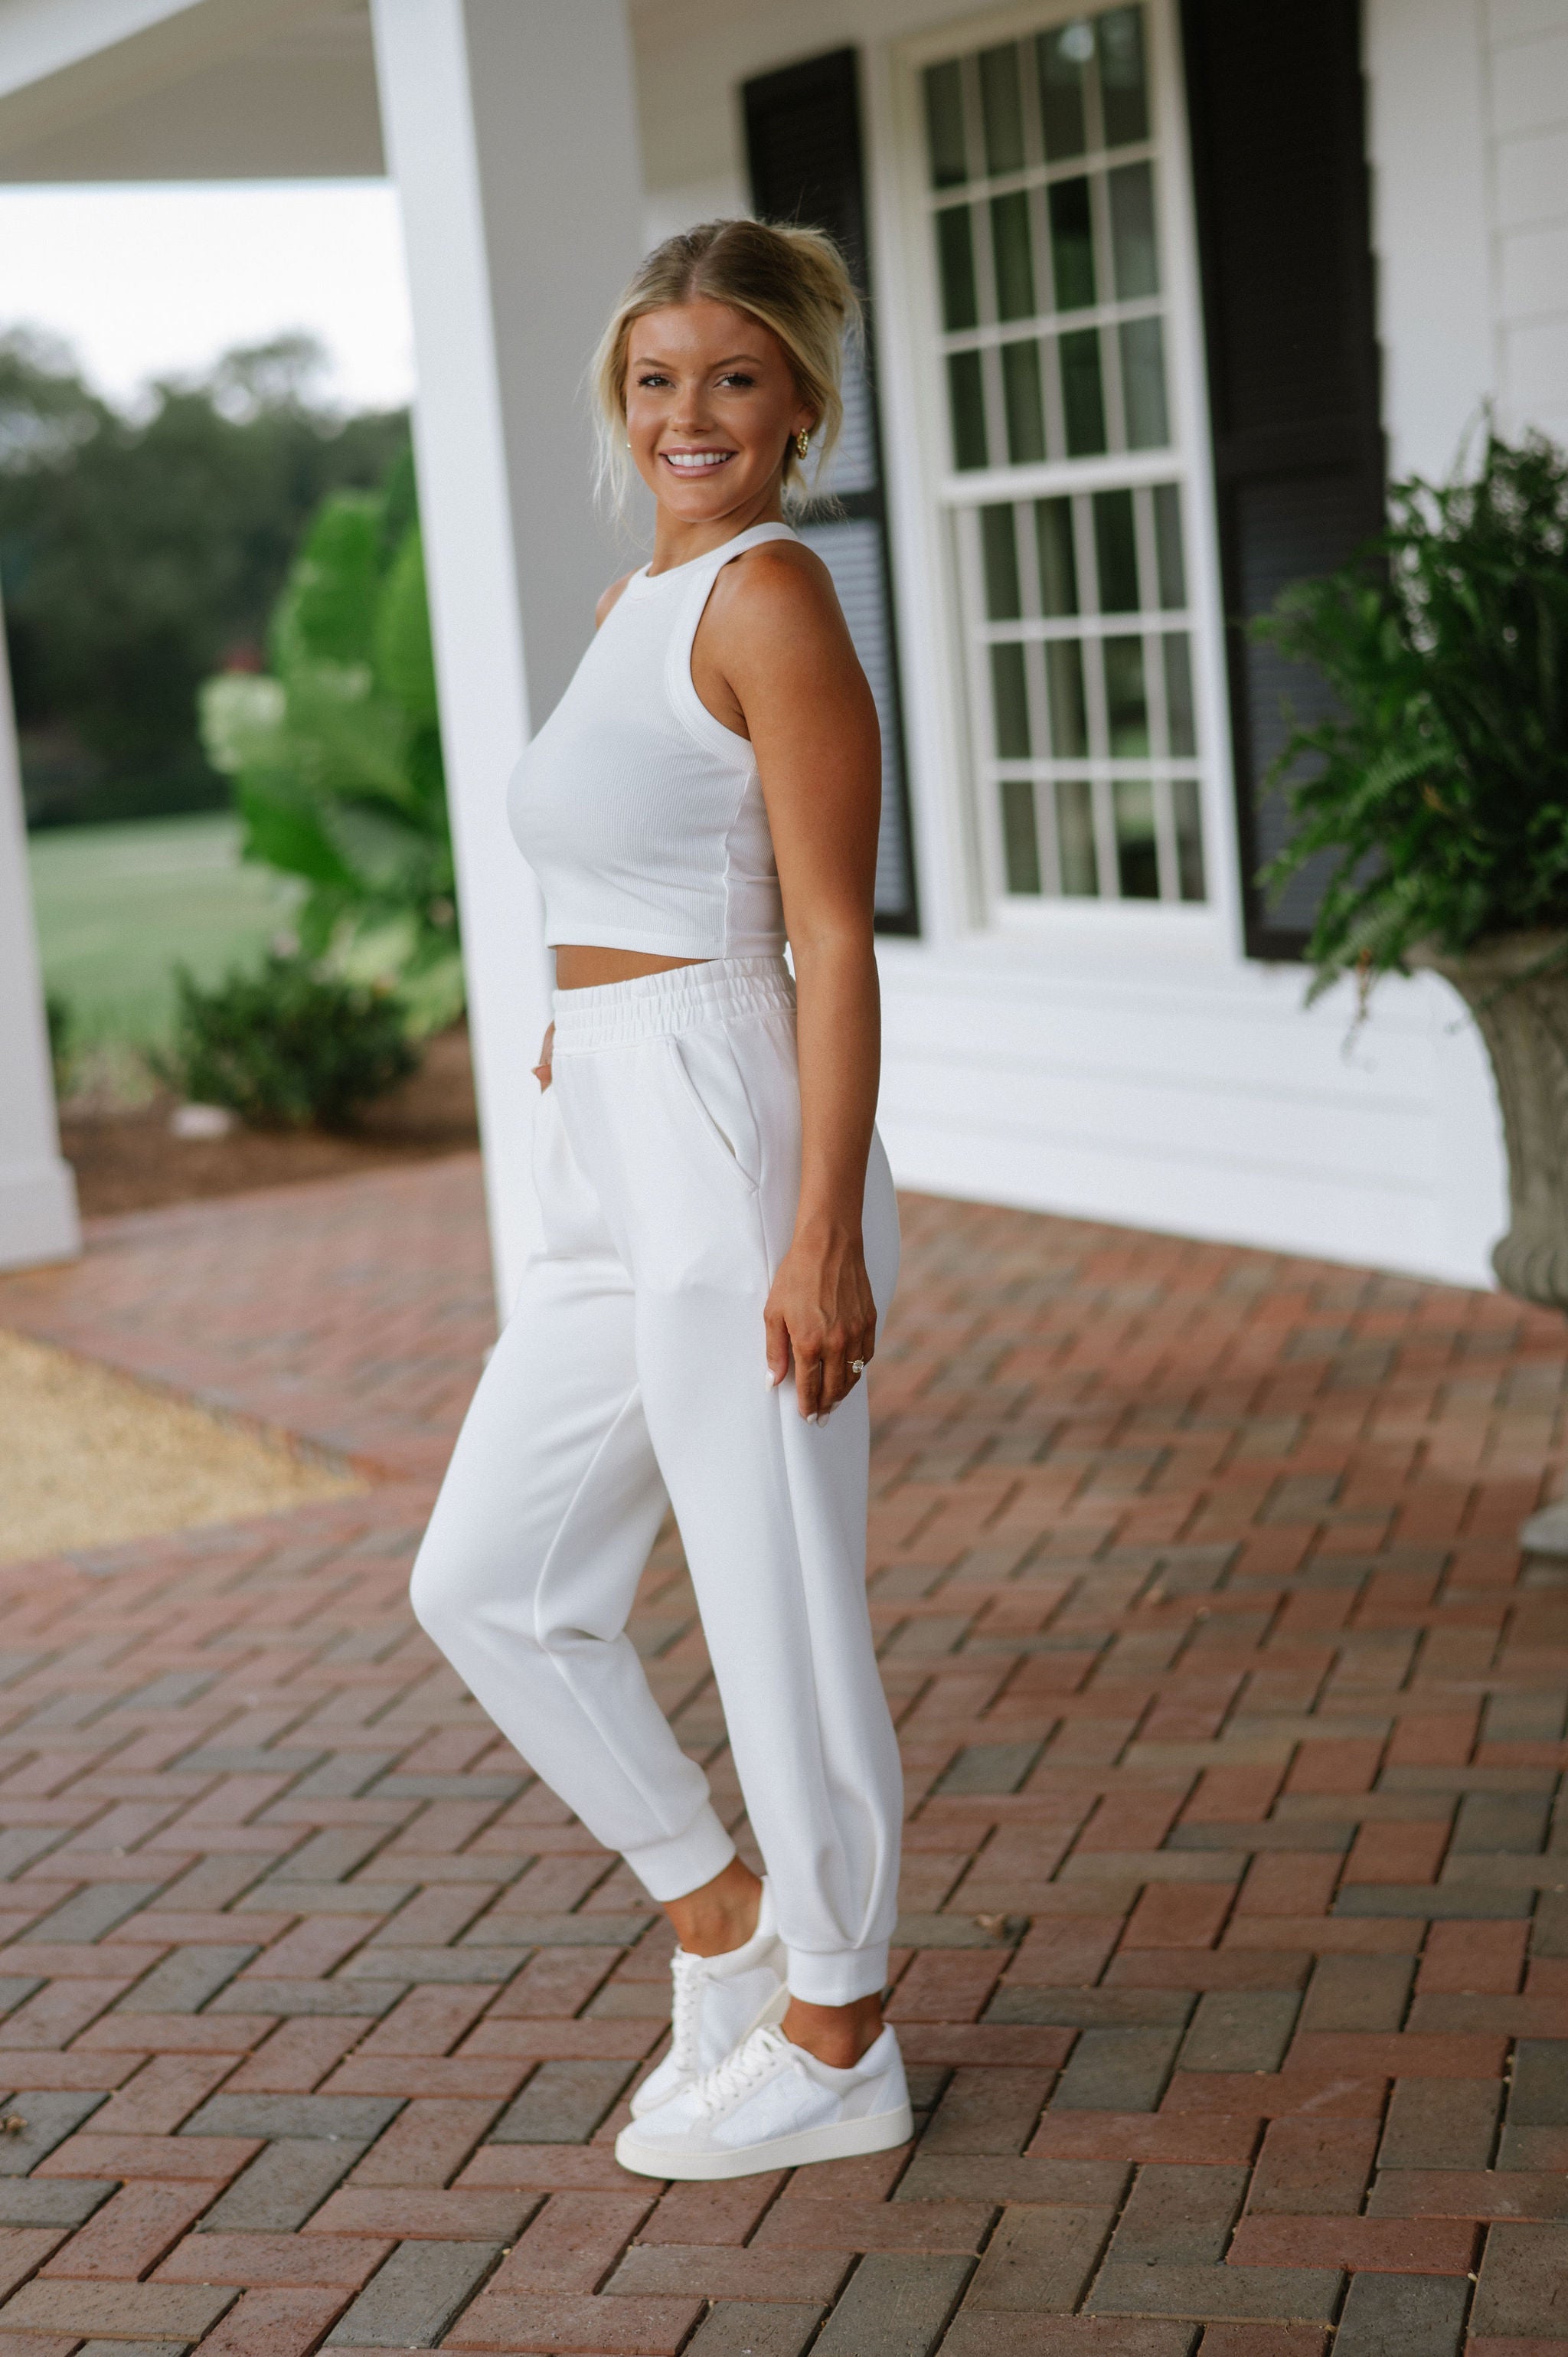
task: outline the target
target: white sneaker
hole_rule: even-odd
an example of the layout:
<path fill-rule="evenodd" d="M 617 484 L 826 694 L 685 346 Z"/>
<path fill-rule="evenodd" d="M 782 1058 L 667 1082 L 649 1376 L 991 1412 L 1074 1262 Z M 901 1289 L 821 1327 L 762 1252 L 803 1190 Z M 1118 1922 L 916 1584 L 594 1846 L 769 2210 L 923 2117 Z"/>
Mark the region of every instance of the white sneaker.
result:
<path fill-rule="evenodd" d="M 736 2049 L 758 2025 L 780 2018 L 787 2005 L 787 1952 L 778 1935 L 769 1883 L 763 1878 L 757 1932 L 742 1947 L 710 1958 L 676 1949 L 672 1958 L 672 2040 L 671 2050 L 632 2095 L 631 2115 L 639 2118 L 660 2107 Z"/>
<path fill-rule="evenodd" d="M 616 2159 L 628 2170 L 665 2179 L 718 2179 L 881 2151 L 908 2142 L 914 2129 L 896 2032 L 886 2026 L 859 2063 L 846 2071 L 827 2066 L 770 2025 L 757 2029 L 727 2058 L 653 2112 L 622 2130 L 616 2142 Z"/>

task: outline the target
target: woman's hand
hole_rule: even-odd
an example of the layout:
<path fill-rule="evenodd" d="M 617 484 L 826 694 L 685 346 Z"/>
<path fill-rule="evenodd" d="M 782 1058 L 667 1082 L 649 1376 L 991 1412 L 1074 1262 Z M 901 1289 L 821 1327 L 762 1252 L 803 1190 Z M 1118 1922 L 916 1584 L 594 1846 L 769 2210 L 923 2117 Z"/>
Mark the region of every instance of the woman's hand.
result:
<path fill-rule="evenodd" d="M 540 1052 L 540 1061 L 532 1068 L 533 1075 L 539 1082 L 542 1092 L 548 1089 L 552 1083 L 553 1072 L 553 1049 L 554 1027 L 553 1020 L 546 1029 Z"/>
<path fill-rule="evenodd" d="M 774 1387 L 783 1382 L 793 1361 L 800 1414 L 811 1424 L 823 1419 L 860 1380 L 852 1362 L 869 1362 L 875 1351 L 876 1313 L 859 1235 L 843 1232 L 798 1232 L 775 1277 L 765 1309 L 768 1378 Z"/>

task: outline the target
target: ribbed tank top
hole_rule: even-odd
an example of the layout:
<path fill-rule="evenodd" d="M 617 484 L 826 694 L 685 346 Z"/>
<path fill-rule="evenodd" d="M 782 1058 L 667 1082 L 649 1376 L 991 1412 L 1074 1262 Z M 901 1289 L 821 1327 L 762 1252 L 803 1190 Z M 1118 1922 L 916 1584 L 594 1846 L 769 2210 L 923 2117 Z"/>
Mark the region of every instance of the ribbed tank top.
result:
<path fill-rule="evenodd" d="M 698 959 L 778 955 L 785 946 L 782 906 L 771 837 L 751 743 L 718 722 L 702 703 L 692 680 L 690 654 L 716 575 L 734 558 L 769 541 L 798 538 L 786 524 L 757 524 L 703 555 L 653 576 L 646 566 L 630 576 L 551 716 L 522 755 L 508 791 L 511 833 L 543 889 L 547 944 L 572 943 Z"/>

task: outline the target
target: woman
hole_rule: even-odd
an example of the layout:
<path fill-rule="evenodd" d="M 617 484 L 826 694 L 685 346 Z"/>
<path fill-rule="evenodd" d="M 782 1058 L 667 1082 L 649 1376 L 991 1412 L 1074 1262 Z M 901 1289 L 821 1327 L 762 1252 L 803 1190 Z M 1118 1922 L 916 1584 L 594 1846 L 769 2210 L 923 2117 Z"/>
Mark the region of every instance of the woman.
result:
<path fill-rule="evenodd" d="M 872 910 L 881 783 L 876 716 L 827 572 L 782 520 L 813 437 L 825 457 L 843 417 L 837 371 L 855 298 L 837 252 L 818 233 L 736 220 L 671 238 L 643 263 L 606 331 L 596 368 L 612 471 L 629 457 L 657 501 L 653 560 L 605 593 L 594 643 L 512 782 L 512 831 L 542 887 L 557 985 L 534 1150 L 544 1235 L 466 1421 L 413 1578 L 417 1617 L 512 1743 L 600 1840 L 622 1853 L 677 1931 L 671 2050 L 638 2092 L 616 2151 L 626 2167 L 661 2178 L 715 2179 L 891 2147 L 911 2133 L 903 2065 L 880 2008 L 895 1904 L 902 1801 L 897 1747 L 876 1671 L 864 1588 L 869 1426 L 862 1379 L 897 1275 L 896 1200 L 874 1122 L 880 1051 Z M 667 1502 L 680 1525 L 765 1881 L 746 1867 L 650 1695 L 624 1623 Z"/>

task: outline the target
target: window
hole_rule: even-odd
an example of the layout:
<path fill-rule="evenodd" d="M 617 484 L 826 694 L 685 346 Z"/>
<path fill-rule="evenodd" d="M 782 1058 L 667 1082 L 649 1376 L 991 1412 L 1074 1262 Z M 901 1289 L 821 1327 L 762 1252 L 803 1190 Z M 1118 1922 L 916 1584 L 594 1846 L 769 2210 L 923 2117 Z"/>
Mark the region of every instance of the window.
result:
<path fill-rule="evenodd" d="M 961 620 L 970 656 L 974 760 L 993 897 L 1005 903 L 1092 899 L 1176 904 L 1206 899 L 1189 544 L 1190 494 L 1169 376 L 1170 309 L 1161 225 L 1161 156 L 1146 6 L 1122 5 L 1083 16 L 1036 20 L 1016 37 L 929 62 L 920 77 L 929 245 L 949 440 L 941 492 L 952 520 Z"/>

